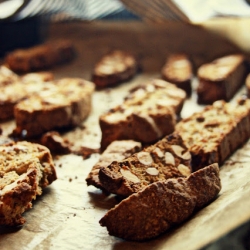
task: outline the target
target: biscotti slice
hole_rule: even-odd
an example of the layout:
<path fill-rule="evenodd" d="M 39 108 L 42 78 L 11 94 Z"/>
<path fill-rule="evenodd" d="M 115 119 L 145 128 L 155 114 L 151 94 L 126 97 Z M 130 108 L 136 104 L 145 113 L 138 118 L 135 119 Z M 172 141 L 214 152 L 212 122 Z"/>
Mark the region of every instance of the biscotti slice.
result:
<path fill-rule="evenodd" d="M 191 62 L 186 54 L 171 54 L 167 59 L 162 69 L 161 74 L 162 74 L 162 78 L 167 81 L 174 84 L 178 87 L 182 89 L 186 92 L 188 96 L 191 95 L 192 88 L 191 83 L 193 75 Z"/>
<path fill-rule="evenodd" d="M 14 83 L 15 82 L 19 79 L 19 76 L 12 71 L 8 68 L 6 66 L 2 65 L 1 67 L 0 65 L 0 87 L 3 86 Z"/>
<path fill-rule="evenodd" d="M 141 191 L 128 197 L 106 213 L 104 217 L 100 221 L 100 225 L 107 227 L 109 234 L 126 240 L 141 241 L 147 240 L 156 237 L 187 220 L 198 210 L 210 203 L 217 197 L 221 189 L 221 184 L 218 165 L 215 163 L 191 174 L 188 178 L 182 177 L 174 179 L 169 179 L 165 181 L 158 181 L 148 186 Z"/>
<path fill-rule="evenodd" d="M 28 138 L 38 136 L 48 131 L 81 125 L 83 121 L 90 113 L 92 105 L 92 94 L 94 90 L 94 84 L 85 80 L 76 78 L 66 78 L 59 80 L 47 89 L 45 89 L 34 95 L 20 102 L 15 106 L 14 113 L 16 124 L 15 134 L 21 134 Z"/>
<path fill-rule="evenodd" d="M 0 145 L 0 200 L 0 225 L 18 225 L 23 224 L 25 221 L 21 214 L 32 206 L 32 202 L 37 196 L 42 194 L 42 190 L 54 181 L 55 181 L 57 177 L 53 161 L 50 152 L 46 147 L 36 144 L 24 141 L 22 142 L 11 142 L 7 144 Z"/>
<path fill-rule="evenodd" d="M 98 162 L 94 165 L 92 169 L 88 175 L 86 179 L 87 185 L 92 185 L 98 188 L 103 189 L 104 189 L 99 179 L 99 171 L 102 167 L 106 167 L 112 163 L 112 161 L 119 161 L 124 159 L 130 156 L 135 153 L 140 151 L 142 147 L 140 142 L 138 142 L 131 140 L 122 140 L 120 141 L 113 141 L 106 149 L 101 155 Z"/>
<path fill-rule="evenodd" d="M 190 175 L 191 171 L 191 155 L 183 143 L 181 137 L 176 134 L 172 134 L 167 136 L 153 145 L 143 149 L 143 150 L 121 161 L 114 161 L 107 167 L 99 169 L 99 177 L 101 184 L 108 192 L 123 196 L 128 196 L 139 191 L 154 182 L 161 181 L 171 178 L 181 177 Z"/>
<path fill-rule="evenodd" d="M 11 52 L 7 54 L 5 58 L 5 62 L 10 69 L 16 72 L 24 73 L 33 71 L 42 70 L 55 66 L 59 64 L 67 62 L 73 59 L 75 53 L 73 44 L 67 40 L 61 40 L 59 41 L 53 41 L 38 45 L 25 49 L 18 49 Z"/>
<path fill-rule="evenodd" d="M 102 133 L 101 144 L 101 148 L 104 150 L 112 141 L 119 140 L 125 140 L 130 139 L 144 143 L 149 143 L 151 144 L 164 137 L 164 136 L 173 132 L 176 122 L 176 115 L 179 115 L 183 106 L 186 96 L 185 91 L 163 80 L 155 79 L 145 84 L 137 87 L 131 90 L 122 104 L 117 106 L 100 116 L 99 122 Z"/>
<path fill-rule="evenodd" d="M 110 52 L 101 58 L 99 62 L 95 65 L 94 70 L 92 77 L 92 81 L 95 83 L 97 87 L 102 88 L 112 86 L 130 79 L 136 74 L 139 68 L 139 64 L 137 58 L 133 55 L 131 53 L 120 50 L 115 50 Z"/>
<path fill-rule="evenodd" d="M 234 103 L 228 103 L 224 101 L 216 101 L 212 105 L 205 107 L 203 111 L 195 113 L 189 117 L 179 122 L 176 126 L 176 131 L 182 138 L 185 144 L 191 153 L 192 155 L 192 166 L 195 171 L 205 166 L 216 162 L 220 165 L 238 148 L 244 144 L 250 138 L 250 100 L 246 99 L 242 99 Z"/>
<path fill-rule="evenodd" d="M 247 69 L 244 56 L 240 54 L 233 54 L 235 55 L 230 55 L 219 58 L 209 63 L 202 65 L 198 70 L 197 74 L 199 83 L 197 88 L 198 104 L 211 104 L 217 100 L 223 100 L 228 101 L 234 96 L 237 91 L 244 83 L 247 73 Z"/>

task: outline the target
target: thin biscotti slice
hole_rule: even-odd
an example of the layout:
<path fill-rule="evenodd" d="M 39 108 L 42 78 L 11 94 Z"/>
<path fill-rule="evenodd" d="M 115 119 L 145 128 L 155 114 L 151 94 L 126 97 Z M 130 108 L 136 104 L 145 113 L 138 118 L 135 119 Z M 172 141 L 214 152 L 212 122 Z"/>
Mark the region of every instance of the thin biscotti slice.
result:
<path fill-rule="evenodd" d="M 234 103 L 228 103 L 224 101 L 216 101 L 212 105 L 205 107 L 203 111 L 195 113 L 189 117 L 179 122 L 176 126 L 176 131 L 183 139 L 186 146 L 192 154 L 192 166 L 194 170 L 196 170 L 213 163 L 216 162 L 220 165 L 237 149 L 245 143 L 250 137 L 250 99 L 241 99 Z"/>
<path fill-rule="evenodd" d="M 199 68 L 197 73 L 199 84 L 197 89 L 198 103 L 201 104 L 211 104 L 217 100 L 222 100 L 229 101 L 235 94 L 239 88 L 243 85 L 248 71 L 246 65 L 245 59 L 243 55 L 239 54 L 233 54 L 235 55 L 230 55 L 219 58 L 209 63 L 203 65 Z"/>
<path fill-rule="evenodd" d="M 173 83 L 178 87 L 182 89 L 186 92 L 188 96 L 191 95 L 192 88 L 191 84 L 193 75 L 192 66 L 191 62 L 186 54 L 172 54 L 168 56 L 166 61 L 163 67 L 161 72 L 162 76 L 163 79 L 171 83 Z"/>
<path fill-rule="evenodd" d="M 123 196 L 128 196 L 139 191 L 154 182 L 161 181 L 171 178 L 181 177 L 190 175 L 191 171 L 191 155 L 188 151 L 179 135 L 175 134 L 172 134 L 167 136 L 153 145 L 143 149 L 143 150 L 121 161 L 114 161 L 107 167 L 99 169 L 99 178 L 102 185 L 108 192 Z"/>
<path fill-rule="evenodd" d="M 122 104 L 117 106 L 100 116 L 99 122 L 102 134 L 101 143 L 101 148 L 104 150 L 112 141 L 119 140 L 125 140 L 129 139 L 145 143 L 149 143 L 151 144 L 164 137 L 164 136 L 173 132 L 176 122 L 176 116 L 180 114 L 182 108 L 186 97 L 185 91 L 163 80 L 155 79 L 145 84 L 137 87 L 131 90 L 131 91 L 127 96 Z"/>
<path fill-rule="evenodd" d="M 96 85 L 99 88 L 109 87 L 128 80 L 132 78 L 137 72 L 139 68 L 139 63 L 136 57 L 130 53 L 120 50 L 115 50 L 110 52 L 101 58 L 99 62 L 95 65 L 94 70 L 92 77 L 92 80 Z"/>
<path fill-rule="evenodd" d="M 175 226 L 180 224 L 188 219 L 197 211 L 213 201 L 217 196 L 221 189 L 218 164 L 215 163 L 191 174 L 188 178 L 182 177 L 156 182 L 148 186 L 143 190 L 128 197 L 106 213 L 100 221 L 100 225 L 107 227 L 109 234 L 118 237 L 128 240 L 139 241 L 147 240 L 158 236 Z"/>
<path fill-rule="evenodd" d="M 22 216 L 23 212 L 32 207 L 32 202 L 37 196 L 42 194 L 42 190 L 57 179 L 56 172 L 51 154 L 47 148 L 41 145 L 24 141 L 22 142 L 12 142 L 0 145 L 0 225 L 18 225 L 22 224 L 26 221 Z"/>
<path fill-rule="evenodd" d="M 15 134 L 23 134 L 26 138 L 31 137 L 38 136 L 48 131 L 81 125 L 83 121 L 90 113 L 92 106 L 92 94 L 94 90 L 94 84 L 85 80 L 76 78 L 64 78 L 52 84 L 38 93 L 18 103 L 14 109 L 14 113 L 16 124 Z"/>
<path fill-rule="evenodd" d="M 74 46 L 71 41 L 65 40 L 61 40 L 59 41 L 52 41 L 42 44 L 34 46 L 29 48 L 19 49 L 13 51 L 7 54 L 5 58 L 5 62 L 10 69 L 16 72 L 25 73 L 33 71 L 42 70 L 55 66 L 59 64 L 65 63 L 73 59 L 75 52 Z"/>
<path fill-rule="evenodd" d="M 140 151 L 142 147 L 140 142 L 138 142 L 131 140 L 123 140 L 119 141 L 113 141 L 106 149 L 101 155 L 99 160 L 93 167 L 86 179 L 87 185 L 92 185 L 98 188 L 105 190 L 101 183 L 99 179 L 99 171 L 102 167 L 106 167 L 109 165 L 114 161 L 120 161 L 130 156 L 135 153 Z"/>

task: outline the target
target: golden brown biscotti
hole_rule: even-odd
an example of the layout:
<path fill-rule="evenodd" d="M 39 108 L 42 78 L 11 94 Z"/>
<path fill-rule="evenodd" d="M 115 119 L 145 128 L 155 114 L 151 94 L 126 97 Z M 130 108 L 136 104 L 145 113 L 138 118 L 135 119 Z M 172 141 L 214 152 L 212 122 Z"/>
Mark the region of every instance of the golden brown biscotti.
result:
<path fill-rule="evenodd" d="M 218 164 L 215 163 L 191 174 L 188 178 L 181 177 L 153 183 L 139 192 L 128 197 L 106 213 L 100 221 L 100 225 L 107 227 L 109 234 L 127 240 L 138 241 L 142 241 L 154 238 L 188 219 L 197 211 L 213 201 L 217 196 L 221 189 Z"/>
<path fill-rule="evenodd" d="M 35 93 L 30 97 L 18 103 L 14 109 L 14 115 L 16 123 L 15 134 L 23 134 L 26 138 L 38 136 L 48 131 L 81 125 L 83 121 L 90 113 L 92 106 L 92 94 L 94 90 L 94 83 L 78 78 L 64 78 L 52 83 L 48 83 L 45 88 L 35 95 Z"/>
<path fill-rule="evenodd" d="M 200 104 L 211 104 L 217 100 L 222 100 L 229 101 L 236 93 L 239 88 L 243 85 L 248 71 L 247 70 L 245 59 L 243 55 L 239 54 L 234 54 L 219 58 L 209 63 L 203 65 L 199 68 L 197 73 L 199 84 L 197 90 L 197 94 L 198 98 L 197 102 Z"/>
<path fill-rule="evenodd" d="M 11 142 L 6 144 L 0 145 L 0 213 L 0 225 L 18 225 L 23 224 L 26 220 L 21 216 L 26 210 L 32 207 L 32 200 L 36 199 L 36 196 L 42 194 L 42 190 L 57 179 L 56 172 L 51 154 L 47 148 L 41 145 L 24 141 L 22 142 Z"/>
<path fill-rule="evenodd" d="M 153 145 L 145 148 L 141 151 L 121 161 L 114 161 L 107 167 L 99 169 L 99 179 L 102 185 L 108 192 L 123 196 L 128 196 L 141 190 L 154 182 L 163 181 L 170 178 L 185 177 L 190 175 L 191 171 L 191 155 L 184 144 L 181 137 L 175 133 L 167 136 Z"/>
<path fill-rule="evenodd" d="M 141 150 L 142 146 L 140 142 L 138 142 L 131 140 L 122 140 L 120 141 L 113 141 L 106 149 L 101 155 L 98 162 L 94 165 L 92 169 L 88 175 L 86 179 L 87 185 L 92 185 L 96 187 L 106 191 L 102 185 L 99 179 L 99 170 L 104 167 L 106 167 L 112 163 L 114 161 L 119 161 L 124 159 Z"/>
<path fill-rule="evenodd" d="M 176 126 L 176 132 L 179 133 L 192 155 L 192 166 L 194 170 L 196 170 L 213 163 L 216 162 L 220 165 L 237 149 L 245 143 L 250 137 L 250 99 L 242 99 L 234 103 L 228 103 L 222 100 L 214 102 L 213 105 L 206 106 L 203 111 L 195 113 L 189 117 L 179 122 Z"/>
<path fill-rule="evenodd" d="M 172 84 L 160 79 L 155 79 L 145 84 L 138 86 L 130 91 L 122 104 L 117 106 L 100 116 L 99 122 L 102 134 L 101 145 L 103 151 L 112 141 L 119 140 L 125 140 L 129 139 L 145 143 L 151 144 L 164 137 L 164 136 L 173 132 L 176 122 L 177 117 L 180 113 L 186 98 L 186 92 Z"/>
<path fill-rule="evenodd" d="M 186 92 L 188 96 L 190 96 L 192 91 L 192 87 L 191 85 L 193 74 L 192 66 L 191 62 L 186 54 L 172 54 L 168 56 L 166 61 L 163 67 L 161 72 L 162 76 L 163 79 L 169 82 L 174 84 L 178 87 L 182 89 Z"/>
<path fill-rule="evenodd" d="M 7 54 L 5 58 L 5 62 L 8 67 L 12 70 L 16 72 L 23 73 L 34 71 L 42 70 L 50 68 L 59 64 L 65 63 L 73 59 L 75 52 L 74 47 L 71 41 L 65 40 L 61 40 L 59 41 L 53 41 L 31 47 L 32 48 L 18 49 L 13 51 Z"/>
<path fill-rule="evenodd" d="M 139 63 L 136 57 L 130 53 L 120 50 L 115 50 L 110 52 L 101 58 L 99 62 L 95 65 L 94 70 L 92 77 L 92 80 L 96 85 L 99 88 L 109 87 L 128 80 L 135 76 L 139 68 Z"/>

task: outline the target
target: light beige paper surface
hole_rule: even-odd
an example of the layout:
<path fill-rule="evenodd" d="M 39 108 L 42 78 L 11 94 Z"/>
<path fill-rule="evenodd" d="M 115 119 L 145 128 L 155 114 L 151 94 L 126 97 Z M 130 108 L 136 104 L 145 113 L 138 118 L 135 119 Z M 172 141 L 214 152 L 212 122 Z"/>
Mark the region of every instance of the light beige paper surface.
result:
<path fill-rule="evenodd" d="M 250 189 L 250 143 L 247 143 L 244 147 L 236 152 L 221 168 L 222 189 L 218 197 L 214 202 L 197 213 L 189 220 L 173 230 L 167 232 L 156 239 L 141 243 L 135 242 L 128 242 L 108 235 L 107 230 L 99 225 L 99 221 L 106 212 L 118 202 L 114 196 L 106 196 L 99 190 L 93 187 L 87 187 L 85 180 L 89 171 L 99 158 L 99 154 L 95 154 L 85 161 L 81 156 L 69 155 L 62 156 L 55 159 L 58 178 L 52 185 L 44 190 L 44 194 L 35 201 L 32 209 L 25 213 L 26 222 L 23 227 L 15 231 L 5 228 L 0 228 L 0 249 L 24 250 L 65 249 L 120 249 L 124 250 L 138 249 L 153 249 L 157 250 L 166 249 L 197 249 L 218 238 L 250 218 L 250 201 L 249 197 Z M 144 70 L 131 81 L 114 88 L 95 92 L 93 98 L 93 107 L 91 115 L 84 123 L 85 129 L 76 128 L 65 136 L 79 145 L 95 148 L 99 147 L 101 135 L 98 122 L 99 115 L 116 104 L 121 103 L 128 90 L 136 85 L 152 78 L 160 76 L 159 72 L 164 62 L 166 55 L 172 52 L 186 52 L 191 55 L 196 66 L 217 56 L 240 51 L 237 47 L 224 39 L 208 32 L 199 27 L 175 24 L 165 27 L 148 26 L 141 23 L 110 23 L 85 23 L 55 24 L 50 27 L 47 39 L 53 39 L 66 37 L 74 40 L 78 53 L 77 58 L 70 64 L 60 66 L 52 70 L 57 78 L 64 77 L 81 77 L 89 79 L 94 64 L 102 54 L 113 48 L 127 49 L 140 55 Z M 204 107 L 196 105 L 196 96 L 194 92 L 191 98 L 187 100 L 182 112 L 182 116 L 186 117 Z M 0 124 L 6 134 L 14 128 L 14 121 Z M 241 93 L 246 92 L 243 86 Z M 195 80 L 192 86 L 196 86 Z"/>

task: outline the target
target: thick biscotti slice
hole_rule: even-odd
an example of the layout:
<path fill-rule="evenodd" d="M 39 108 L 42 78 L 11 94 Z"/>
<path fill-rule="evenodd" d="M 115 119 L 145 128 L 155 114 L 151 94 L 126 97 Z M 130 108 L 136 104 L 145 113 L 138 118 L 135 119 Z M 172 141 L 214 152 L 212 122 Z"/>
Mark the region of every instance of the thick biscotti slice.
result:
<path fill-rule="evenodd" d="M 32 200 L 36 198 L 37 195 L 41 195 L 43 189 L 56 180 L 57 177 L 53 161 L 50 153 L 48 149 L 41 145 L 22 141 L 24 142 L 11 142 L 7 144 L 0 145 L 0 221 L 0 225 L 14 225 L 23 224 L 25 221 L 21 214 L 32 206 Z"/>
<path fill-rule="evenodd" d="M 101 155 L 99 160 L 93 167 L 86 179 L 87 185 L 92 185 L 98 188 L 105 190 L 101 183 L 99 179 L 99 171 L 102 167 L 106 167 L 112 163 L 114 161 L 119 161 L 124 159 L 141 150 L 141 144 L 142 143 L 131 140 L 124 140 L 120 141 L 113 141 L 106 149 Z"/>
<path fill-rule="evenodd" d="M 191 171 L 190 163 L 191 155 L 187 150 L 180 136 L 176 134 L 171 134 L 155 144 L 144 149 L 121 161 L 114 161 L 107 167 L 99 169 L 99 178 L 102 185 L 108 192 L 124 196 L 128 196 L 141 190 L 153 182 L 162 181 L 171 178 L 181 177 L 190 175 Z"/>
<path fill-rule="evenodd" d="M 191 95 L 192 88 L 191 83 L 193 75 L 191 62 L 186 54 L 171 54 L 167 59 L 163 67 L 161 72 L 162 76 L 163 79 L 171 83 L 173 83 L 178 87 L 184 90 L 187 94 L 187 95 Z"/>
<path fill-rule="evenodd" d="M 205 206 L 215 199 L 221 189 L 221 184 L 219 176 L 219 169 L 217 164 L 213 164 L 193 173 L 189 177 L 185 178 L 167 179 L 169 180 L 155 182 L 139 192 L 130 196 L 122 201 L 117 205 L 106 213 L 104 217 L 100 221 L 100 225 L 107 227 L 109 234 L 118 237 L 128 240 L 141 241 L 150 239 L 159 235 L 190 218 L 195 211 Z"/>
<path fill-rule="evenodd" d="M 215 60 L 210 63 L 202 65 L 198 70 L 197 74 L 199 82 L 197 90 L 198 100 L 197 100 L 199 104 L 211 104 L 217 100 L 223 100 L 228 101 L 234 96 L 237 91 L 244 83 L 247 73 L 247 69 L 245 64 L 245 60 L 244 56 L 239 54 L 235 54 L 219 58 Z"/>
<path fill-rule="evenodd" d="M 20 102 L 15 106 L 14 113 L 16 124 L 15 134 L 24 134 L 27 138 L 37 136 L 43 133 L 51 130 L 65 128 L 80 125 L 89 114 L 92 106 L 92 94 L 94 90 L 94 84 L 85 80 L 76 78 L 65 78 L 58 81 L 50 87 L 44 89 L 35 95 Z"/>
<path fill-rule="evenodd" d="M 5 62 L 10 69 L 16 72 L 24 73 L 39 70 L 43 70 L 57 65 L 63 63 L 67 62 L 73 59 L 75 51 L 73 44 L 69 41 L 65 40 L 59 41 L 53 41 L 39 45 L 34 46 L 30 48 L 24 49 L 18 49 L 7 54 L 5 58 Z"/>
<path fill-rule="evenodd" d="M 196 170 L 213 163 L 216 162 L 220 165 L 238 148 L 244 144 L 250 138 L 250 100 L 246 99 L 242 99 L 235 103 L 228 103 L 224 101 L 217 101 L 212 105 L 205 107 L 203 111 L 195 113 L 189 117 L 179 122 L 176 126 L 176 132 L 179 133 L 192 155 L 192 166 L 194 170 Z"/>
<path fill-rule="evenodd" d="M 117 106 L 100 116 L 99 122 L 102 133 L 101 144 L 101 148 L 104 150 L 113 140 L 125 140 L 130 139 L 144 143 L 153 143 L 168 134 L 173 133 L 176 122 L 176 114 L 179 115 L 186 97 L 186 93 L 182 89 L 178 88 L 174 85 L 160 79 L 156 79 L 143 85 L 141 85 L 136 88 L 132 89 L 121 105 Z"/>
<path fill-rule="evenodd" d="M 130 53 L 120 50 L 114 50 L 109 53 L 101 58 L 101 59 L 95 66 L 94 71 L 92 76 L 92 80 L 96 85 L 97 87 L 102 88 L 107 87 L 123 82 L 132 78 L 137 72 L 139 68 L 139 64 L 137 58 L 133 55 Z"/>

